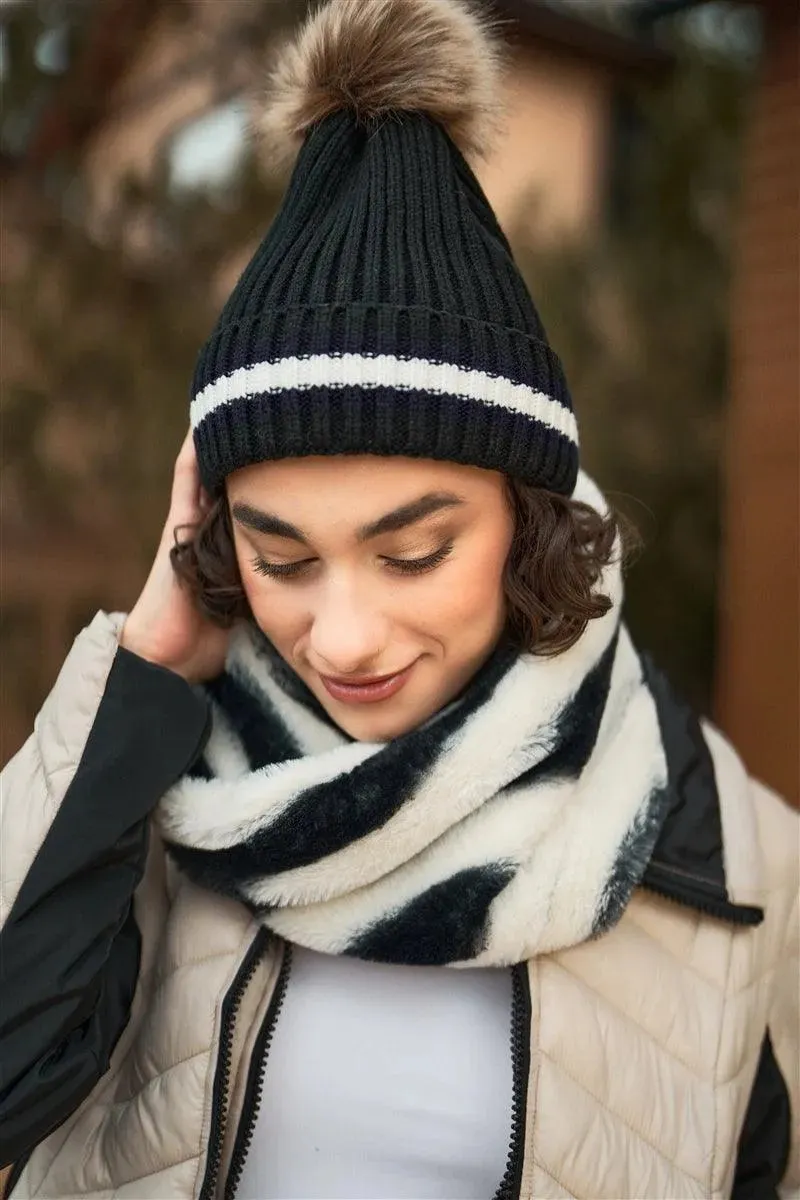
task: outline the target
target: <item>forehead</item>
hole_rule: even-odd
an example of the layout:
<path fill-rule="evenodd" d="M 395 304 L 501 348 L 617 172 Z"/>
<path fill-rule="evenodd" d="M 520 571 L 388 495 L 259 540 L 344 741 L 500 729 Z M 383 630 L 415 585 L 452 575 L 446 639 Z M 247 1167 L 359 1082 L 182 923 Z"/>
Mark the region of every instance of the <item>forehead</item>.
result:
<path fill-rule="evenodd" d="M 231 474 L 226 483 L 230 503 L 244 502 L 299 524 L 324 521 L 325 516 L 348 516 L 356 524 L 378 517 L 429 492 L 453 491 L 467 504 L 488 504 L 492 497 L 503 495 L 503 477 L 497 473 L 458 464 L 433 460 L 359 455 L 296 458 L 255 464 Z"/>

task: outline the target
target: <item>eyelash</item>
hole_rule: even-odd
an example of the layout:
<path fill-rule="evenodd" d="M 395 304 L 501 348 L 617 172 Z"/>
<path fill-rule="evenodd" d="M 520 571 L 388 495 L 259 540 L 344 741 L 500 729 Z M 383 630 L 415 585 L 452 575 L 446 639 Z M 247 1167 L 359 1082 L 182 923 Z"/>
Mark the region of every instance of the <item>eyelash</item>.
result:
<path fill-rule="evenodd" d="M 415 575 L 431 571 L 441 564 L 452 553 L 454 542 L 450 540 L 430 555 L 417 559 L 405 560 L 383 557 L 383 562 L 392 570 L 403 575 Z M 314 560 L 304 560 L 295 563 L 273 564 L 258 556 L 252 560 L 254 569 L 257 573 L 267 577 L 285 580 L 295 579 L 301 576 Z"/>

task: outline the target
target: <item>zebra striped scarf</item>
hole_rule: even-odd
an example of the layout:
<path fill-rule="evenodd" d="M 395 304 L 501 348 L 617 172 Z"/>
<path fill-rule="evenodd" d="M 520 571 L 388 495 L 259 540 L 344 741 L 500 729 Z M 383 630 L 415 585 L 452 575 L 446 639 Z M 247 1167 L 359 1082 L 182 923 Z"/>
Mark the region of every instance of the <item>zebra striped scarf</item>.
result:
<path fill-rule="evenodd" d="M 337 729 L 256 628 L 242 626 L 234 636 L 225 672 L 208 689 L 214 719 L 203 762 L 167 794 L 159 808 L 160 827 L 175 861 L 193 880 L 252 906 L 266 926 L 285 939 L 319 951 L 394 963 L 504 966 L 584 941 L 616 923 L 647 864 L 666 811 L 667 770 L 655 705 L 627 630 L 620 622 L 621 572 L 613 562 L 598 584 L 614 603 L 609 613 L 589 623 L 578 643 L 550 659 L 497 650 L 459 701 L 427 724 L 383 745 L 353 742 Z"/>

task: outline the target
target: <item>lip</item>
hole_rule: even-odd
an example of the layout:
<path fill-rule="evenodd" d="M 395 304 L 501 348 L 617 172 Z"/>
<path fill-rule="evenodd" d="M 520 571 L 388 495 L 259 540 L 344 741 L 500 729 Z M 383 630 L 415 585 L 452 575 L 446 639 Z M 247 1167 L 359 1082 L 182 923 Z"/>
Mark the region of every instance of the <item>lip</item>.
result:
<path fill-rule="evenodd" d="M 352 704 L 374 703 L 386 700 L 397 694 L 406 683 L 417 661 L 400 671 L 391 675 L 362 678 L 356 682 L 333 678 L 322 675 L 320 677 L 326 689 L 333 698 L 343 703 Z"/>

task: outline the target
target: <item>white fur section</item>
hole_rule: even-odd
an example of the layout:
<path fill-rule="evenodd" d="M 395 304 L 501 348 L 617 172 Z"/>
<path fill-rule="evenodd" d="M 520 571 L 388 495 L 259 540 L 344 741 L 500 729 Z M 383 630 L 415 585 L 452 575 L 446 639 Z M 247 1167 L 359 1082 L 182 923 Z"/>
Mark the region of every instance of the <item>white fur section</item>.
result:
<path fill-rule="evenodd" d="M 417 787 L 413 795 L 385 825 L 335 853 L 310 865 L 260 880 L 249 895 L 258 904 L 302 904 L 326 900 L 371 884 L 415 857 L 450 828 L 465 819 L 523 771 L 542 759 L 551 747 L 554 731 L 531 725 L 526 709 L 530 696 L 527 674 L 518 663 L 499 685 L 493 701 L 473 715 L 442 750 L 435 765 Z"/>
<path fill-rule="evenodd" d="M 621 719 L 612 718 L 601 732 L 594 752 L 577 786 L 573 780 L 557 780 L 498 794 L 409 863 L 371 885 L 328 902 L 277 909 L 265 921 L 277 934 L 319 951 L 341 952 L 357 934 L 375 921 L 399 909 L 432 886 L 469 867 L 506 862 L 521 864 L 517 875 L 492 904 L 490 945 L 485 952 L 465 965 L 501 965 L 579 942 L 589 935 L 620 846 L 653 789 L 665 783 L 666 770 L 655 708 L 648 690 L 640 684 L 639 664 L 628 642 L 615 667 L 612 690 L 627 698 L 612 706 Z M 259 888 L 249 888 L 248 897 L 259 903 Z M 635 754 L 619 752 L 633 743 Z"/>
<path fill-rule="evenodd" d="M 608 505 L 605 497 L 593 480 L 585 471 L 579 470 L 572 498 L 576 500 L 587 504 L 601 514 L 606 515 L 608 511 Z"/>
<path fill-rule="evenodd" d="M 765 891 L 764 866 L 755 808 L 752 797 L 752 783 L 740 758 L 726 738 L 708 721 L 702 723 L 703 733 L 712 757 L 719 798 L 726 887 L 733 903 L 763 905 Z"/>
<path fill-rule="evenodd" d="M 221 780 L 238 780 L 249 773 L 250 765 L 239 738 L 234 734 L 222 709 L 211 701 L 212 729 L 204 752 L 204 756 L 213 773 Z"/>
<path fill-rule="evenodd" d="M 577 420 L 570 410 L 547 395 L 528 386 L 480 371 L 421 358 L 402 358 L 392 355 L 373 355 L 346 353 L 288 357 L 241 368 L 206 385 L 191 402 L 191 423 L 194 428 L 221 406 L 250 396 L 323 386 L 331 389 L 351 387 L 372 388 L 383 386 L 402 391 L 453 396 L 527 415 L 578 444 Z"/>
<path fill-rule="evenodd" d="M 352 743 L 322 754 L 275 764 L 237 779 L 181 779 L 165 796 L 156 811 L 159 826 L 166 839 L 193 848 L 218 850 L 243 842 L 276 819 L 308 788 L 330 781 L 350 771 L 380 748 L 372 744 Z"/>
<path fill-rule="evenodd" d="M 432 886 L 467 868 L 505 862 L 516 863 L 524 858 L 528 842 L 539 840 L 546 845 L 548 831 L 556 820 L 568 788 L 562 783 L 539 789 L 520 789 L 499 794 L 409 862 L 371 885 L 324 902 L 276 909 L 265 920 L 275 932 L 310 948 L 339 952 L 358 934 L 377 920 L 399 909 Z M 247 898 L 258 904 L 259 889 L 254 885 L 247 890 Z"/>
<path fill-rule="evenodd" d="M 261 881 L 259 904 L 312 903 L 373 882 L 416 855 L 525 770 L 542 760 L 551 747 L 558 715 L 606 647 L 614 631 L 614 611 L 590 624 L 583 638 L 562 655 L 552 658 L 522 657 L 499 684 L 492 701 L 472 715 L 442 751 L 434 767 L 415 792 L 386 825 L 322 860 Z M 276 819 L 306 788 L 331 780 L 381 750 L 380 746 L 355 743 L 272 766 L 234 780 L 182 780 L 167 794 L 158 810 L 165 837 L 196 848 L 217 849 L 236 844 Z"/>
<path fill-rule="evenodd" d="M 607 709 L 598 740 L 590 760 L 559 815 L 556 835 L 530 855 L 517 875 L 492 906 L 491 947 L 476 963 L 513 963 L 534 953 L 547 953 L 581 941 L 591 934 L 604 892 L 626 834 L 641 817 L 651 794 L 666 783 L 667 771 L 655 702 L 645 685 L 631 690 L 631 663 L 620 662 L 616 687 L 629 696 L 617 720 Z M 627 658 L 627 646 L 621 643 L 618 659 Z"/>
<path fill-rule="evenodd" d="M 608 596 L 612 604 L 612 609 L 604 617 L 590 621 L 575 647 L 566 653 L 592 642 L 603 636 L 597 633 L 598 626 L 604 629 L 610 625 L 614 628 L 618 622 L 624 596 L 624 584 L 621 566 L 622 554 L 622 546 L 621 535 L 617 533 L 610 558 L 604 567 L 594 589 L 595 593 Z M 578 475 L 572 495 L 572 499 L 586 504 L 605 517 L 609 510 L 606 500 L 595 483 L 582 469 Z M 605 644 L 611 639 L 607 638 Z"/>
<path fill-rule="evenodd" d="M 468 813 L 418 854 L 399 861 L 393 870 L 355 885 L 351 872 L 350 846 L 335 857 L 350 883 L 349 892 L 359 905 L 358 914 L 351 913 L 350 933 L 377 916 L 464 867 L 505 860 L 522 863 L 564 807 L 567 798 L 576 791 L 574 781 L 539 784 L 532 788 L 514 789 L 513 784 L 502 796 L 497 774 L 491 776 L 486 801 Z M 612 673 L 611 690 L 594 754 L 618 751 L 618 744 L 611 747 L 618 727 L 624 727 L 624 719 L 632 698 L 644 705 L 651 718 L 650 729 L 657 739 L 655 765 L 663 761 L 654 707 L 648 692 L 639 687 L 640 667 L 628 639 Z M 256 882 L 248 889 L 248 898 L 257 904 L 315 905 L 330 911 L 332 898 L 342 895 L 341 880 L 334 881 L 335 890 L 314 892 L 308 887 L 308 872 L 316 873 L 317 863 L 307 868 Z M 632 814 L 642 795 L 640 779 L 631 776 Z M 452 780 L 440 777 L 439 805 L 449 799 Z M 542 732 L 539 749 L 531 758 L 540 761 L 553 742 Z M 473 765 L 486 780 L 486 754 L 479 749 L 477 757 L 484 759 L 482 770 L 477 760 Z M 299 899 L 286 898 L 288 876 L 292 879 Z M 505 780 L 519 775 L 518 762 L 514 762 Z M 508 702 L 497 705 L 498 712 L 512 714 Z M 511 690 L 504 699 L 512 704 L 520 698 Z M 498 766 L 508 761 L 502 751 L 498 757 Z M 429 797 L 430 808 L 436 809 L 437 797 Z M 647 780 L 655 773 L 651 761 Z M 342 913 L 348 912 L 346 903 L 341 905 Z M 652 738 L 641 744 L 650 747 Z"/>

